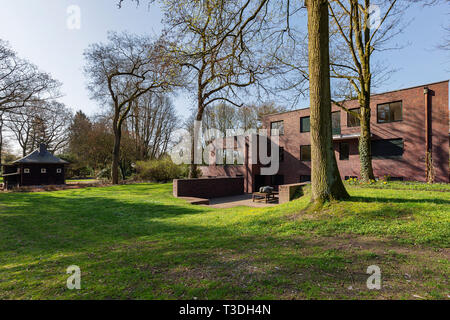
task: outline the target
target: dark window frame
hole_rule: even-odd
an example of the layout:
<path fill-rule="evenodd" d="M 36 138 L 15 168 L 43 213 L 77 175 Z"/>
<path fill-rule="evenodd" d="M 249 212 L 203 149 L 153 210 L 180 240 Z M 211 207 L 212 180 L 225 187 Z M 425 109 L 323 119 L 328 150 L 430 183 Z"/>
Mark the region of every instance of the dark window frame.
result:
<path fill-rule="evenodd" d="M 358 118 L 354 118 L 358 121 L 358 125 L 350 125 L 349 121 L 350 117 L 353 117 L 353 115 L 347 112 L 347 127 L 352 128 L 360 127 L 361 125 L 360 123 L 360 119 Z M 358 111 L 359 115 L 360 114 L 360 110 L 361 108 L 359 107 L 357 108 L 349 109 L 349 111 L 359 110 Z"/>
<path fill-rule="evenodd" d="M 376 160 L 393 159 L 400 159 L 403 157 L 405 150 L 405 142 L 403 138 L 393 138 L 391 139 L 386 139 L 372 140 L 371 151 L 372 149 L 372 159 Z M 376 147 L 374 147 L 374 144 L 385 142 L 386 142 L 390 141 L 395 145 L 396 144 L 391 141 L 401 141 L 401 154 L 395 155 L 380 155 L 374 154 L 374 150 L 376 150 Z"/>
<path fill-rule="evenodd" d="M 346 142 L 340 142 L 339 145 L 339 160 L 342 161 L 348 161 L 350 156 L 350 143 Z M 347 152 L 348 151 L 346 156 L 345 159 L 342 155 L 342 145 L 345 144 L 348 146 Z"/>
<path fill-rule="evenodd" d="M 272 125 L 276 123 L 282 123 L 282 129 L 281 131 L 278 127 L 279 132 L 279 136 L 283 136 L 284 134 L 284 120 L 276 120 L 278 121 L 274 121 L 270 122 L 270 135 L 273 136 L 272 132 L 273 128 Z"/>
<path fill-rule="evenodd" d="M 300 121 L 299 119 L 300 125 L 300 132 L 302 133 L 306 133 L 311 131 L 310 116 L 303 116 L 305 117 L 300 117 Z M 303 129 L 302 119 L 309 119 L 309 129 L 310 130 L 306 131 Z"/>
<path fill-rule="evenodd" d="M 333 112 L 332 113 L 332 132 L 333 136 L 335 134 L 341 134 L 341 111 L 335 111 Z M 333 127 L 333 114 L 339 114 L 339 118 L 338 116 L 339 122 L 339 127 Z"/>
<path fill-rule="evenodd" d="M 311 145 L 301 145 L 300 148 L 300 161 L 309 162 L 311 162 Z M 304 160 L 302 157 L 302 147 L 309 147 L 310 151 L 310 159 L 308 160 Z"/>
<path fill-rule="evenodd" d="M 393 123 L 398 122 L 402 122 L 403 120 L 403 101 L 401 100 L 396 100 L 398 101 L 394 101 L 385 103 L 377 104 L 376 114 L 377 118 L 377 123 L 380 124 Z M 401 120 L 384 121 L 380 121 L 379 118 L 379 107 L 381 106 L 390 105 L 395 103 L 400 103 L 401 109 Z"/>

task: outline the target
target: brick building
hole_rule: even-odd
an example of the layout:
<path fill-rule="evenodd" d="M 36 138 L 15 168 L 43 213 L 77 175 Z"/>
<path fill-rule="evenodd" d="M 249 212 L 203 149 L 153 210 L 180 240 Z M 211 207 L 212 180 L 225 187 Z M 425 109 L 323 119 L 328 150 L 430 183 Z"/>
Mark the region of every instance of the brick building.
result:
<path fill-rule="evenodd" d="M 449 81 L 441 82 L 373 95 L 371 99 L 371 123 L 373 167 L 376 178 L 389 175 L 392 179 L 416 181 L 426 181 L 425 158 L 427 146 L 432 153 L 436 182 L 449 182 L 449 98 L 448 89 Z M 243 176 L 245 180 L 245 192 L 251 192 L 263 185 L 278 185 L 309 181 L 311 176 L 310 135 L 309 108 L 265 116 L 263 126 L 268 129 L 279 129 L 280 166 L 277 176 L 260 176 L 260 165 L 248 165 L 248 144 L 246 148 L 245 165 L 213 165 L 202 168 L 204 176 Z M 359 120 L 333 104 L 332 109 L 333 136 L 335 155 L 342 178 L 359 177 L 360 166 L 358 152 L 358 139 L 360 135 Z M 359 105 L 357 100 L 345 102 L 345 107 L 357 111 Z"/>

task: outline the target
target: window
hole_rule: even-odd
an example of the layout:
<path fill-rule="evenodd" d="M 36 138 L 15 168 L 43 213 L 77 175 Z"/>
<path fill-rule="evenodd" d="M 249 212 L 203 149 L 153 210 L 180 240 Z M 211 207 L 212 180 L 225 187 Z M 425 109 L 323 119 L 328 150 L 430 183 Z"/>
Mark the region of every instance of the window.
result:
<path fill-rule="evenodd" d="M 300 132 L 310 132 L 310 117 L 308 116 L 306 117 L 301 117 L 300 120 Z"/>
<path fill-rule="evenodd" d="M 284 149 L 283 147 L 279 147 L 279 161 L 282 162 L 284 161 Z"/>
<path fill-rule="evenodd" d="M 284 175 L 274 175 L 270 176 L 271 178 L 271 185 L 274 186 L 283 185 L 284 183 Z"/>
<path fill-rule="evenodd" d="M 62 173 L 62 169 L 61 168 L 57 168 L 56 172 L 57 174 L 61 174 Z"/>
<path fill-rule="evenodd" d="M 299 183 L 300 181 L 300 183 L 303 182 L 311 182 L 311 175 L 300 175 Z"/>
<path fill-rule="evenodd" d="M 311 161 L 311 146 L 309 145 L 302 145 L 304 146 L 300 146 L 300 160 L 303 161 Z"/>
<path fill-rule="evenodd" d="M 360 126 L 360 121 L 359 117 L 352 115 L 354 114 L 348 113 L 347 114 L 347 126 L 350 127 L 356 127 Z M 360 108 L 353 108 L 355 109 L 350 109 L 350 111 L 360 114 Z"/>
<path fill-rule="evenodd" d="M 343 142 L 342 141 L 339 145 L 339 160 L 349 160 L 349 143 Z"/>
<path fill-rule="evenodd" d="M 47 173 L 47 172 L 46 168 L 41 168 L 41 173 L 45 173 L 43 174 Z"/>
<path fill-rule="evenodd" d="M 30 169 L 29 168 L 25 168 L 24 171 L 25 174 L 29 174 L 30 173 Z"/>
<path fill-rule="evenodd" d="M 372 157 L 375 159 L 382 159 L 397 158 L 402 157 L 404 149 L 403 139 L 390 139 L 386 140 L 376 140 L 372 141 Z"/>
<path fill-rule="evenodd" d="M 341 112 L 339 111 L 332 113 L 332 133 L 333 135 L 337 135 L 341 134 L 341 120 L 340 122 Z"/>
<path fill-rule="evenodd" d="M 279 134 L 280 135 L 284 135 L 284 123 L 281 119 L 281 121 L 271 122 L 271 131 L 271 135 L 274 135 L 274 133 L 272 133 L 272 129 L 273 130 L 277 129 Z"/>
<path fill-rule="evenodd" d="M 377 108 L 377 122 L 380 123 L 388 123 L 393 122 L 402 121 L 402 102 L 400 101 L 401 102 L 396 102 L 378 105 Z"/>

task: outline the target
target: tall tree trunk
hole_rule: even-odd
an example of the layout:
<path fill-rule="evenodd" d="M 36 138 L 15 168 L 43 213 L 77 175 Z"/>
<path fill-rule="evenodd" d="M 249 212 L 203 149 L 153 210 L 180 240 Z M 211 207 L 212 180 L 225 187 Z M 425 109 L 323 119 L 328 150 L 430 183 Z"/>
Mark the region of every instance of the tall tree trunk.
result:
<path fill-rule="evenodd" d="M 371 148 L 371 134 L 370 121 L 371 117 L 370 102 L 370 93 L 366 92 L 362 102 L 360 102 L 361 110 L 360 121 L 361 135 L 359 141 L 360 174 L 361 180 L 367 182 L 375 178 L 373 171 L 372 163 Z"/>
<path fill-rule="evenodd" d="M 112 160 L 111 175 L 112 180 L 112 184 L 119 184 L 119 165 L 120 155 L 121 133 L 121 126 L 117 116 L 116 118 L 115 116 L 113 123 L 114 137 L 114 143 Z"/>
<path fill-rule="evenodd" d="M 201 129 L 200 126 L 196 127 L 194 123 L 193 134 L 191 138 L 191 163 L 189 169 L 189 178 L 198 178 L 198 165 L 194 162 L 196 162 L 196 152 L 198 152 L 199 144 L 199 138 Z M 203 101 L 201 98 L 198 103 L 198 112 L 196 117 L 196 121 L 202 122 L 203 112 Z"/>
<path fill-rule="evenodd" d="M 309 63 L 310 84 L 311 136 L 312 178 L 312 196 L 311 201 L 319 205 L 326 201 L 345 199 L 349 196 L 342 182 L 337 165 L 333 148 L 332 136 L 331 113 L 331 99 L 329 61 L 329 37 L 328 4 L 326 0 L 306 0 L 308 13 Z"/>
<path fill-rule="evenodd" d="M 367 9 L 364 13 L 364 18 L 363 31 L 364 37 L 358 38 L 358 43 L 364 42 L 364 45 L 358 45 L 358 51 L 361 59 L 362 71 L 361 90 L 359 100 L 361 110 L 360 117 L 361 136 L 359 142 L 360 174 L 362 181 L 367 182 L 375 178 L 373 172 L 371 150 L 371 130 L 370 126 L 371 112 L 370 106 L 371 94 L 371 68 L 370 64 L 371 52 L 372 49 L 370 45 L 371 32 L 369 27 L 370 15 L 369 9 L 371 4 L 369 0 L 365 0 L 365 8 Z M 360 34 L 359 24 L 358 23 L 356 33 Z M 355 4 L 356 10 L 358 10 L 357 3 Z M 360 21 L 358 14 L 356 18 Z"/>
<path fill-rule="evenodd" d="M 198 167 L 196 163 L 196 157 L 195 157 L 197 150 L 199 142 L 200 131 L 201 129 L 199 125 L 198 129 L 194 124 L 191 140 L 191 163 L 189 169 L 189 178 L 198 178 Z M 196 121 L 201 122 L 203 118 L 204 108 L 204 101 L 203 97 L 202 84 L 203 72 L 200 72 L 198 76 L 198 91 L 197 104 L 198 102 Z"/>

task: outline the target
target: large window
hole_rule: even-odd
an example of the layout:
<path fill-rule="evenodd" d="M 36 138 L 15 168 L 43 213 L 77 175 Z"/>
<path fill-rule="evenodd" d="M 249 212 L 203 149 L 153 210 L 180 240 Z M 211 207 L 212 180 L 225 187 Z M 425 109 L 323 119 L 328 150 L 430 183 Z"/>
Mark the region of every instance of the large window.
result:
<path fill-rule="evenodd" d="M 356 127 L 360 126 L 360 121 L 359 117 L 356 116 L 350 113 L 347 113 L 347 126 L 350 127 Z M 358 114 L 360 114 L 360 108 L 353 108 L 355 109 L 351 109 L 349 110 Z"/>
<path fill-rule="evenodd" d="M 404 149 L 404 144 L 403 139 L 399 139 L 377 140 L 372 141 L 372 157 L 375 159 L 387 159 L 391 158 L 395 159 L 396 158 L 402 157 Z"/>
<path fill-rule="evenodd" d="M 393 122 L 402 121 L 402 102 L 400 101 L 398 102 L 389 103 L 385 104 L 381 104 L 377 106 L 377 122 L 380 123 L 388 123 Z"/>
<path fill-rule="evenodd" d="M 339 111 L 332 113 L 332 133 L 333 135 L 337 135 L 341 134 L 341 112 Z"/>
<path fill-rule="evenodd" d="M 303 161 L 311 161 L 311 146 L 309 145 L 303 145 L 301 146 L 300 147 L 300 160 Z"/>
<path fill-rule="evenodd" d="M 341 142 L 339 145 L 339 160 L 349 160 L 349 143 L 347 142 Z"/>
<path fill-rule="evenodd" d="M 310 117 L 308 116 L 306 117 L 301 117 L 300 120 L 300 132 L 310 132 Z"/>
<path fill-rule="evenodd" d="M 272 131 L 277 129 L 279 134 L 280 135 L 284 135 L 284 123 L 281 119 L 281 121 L 271 122 L 271 135 L 275 135 L 276 134 Z"/>

